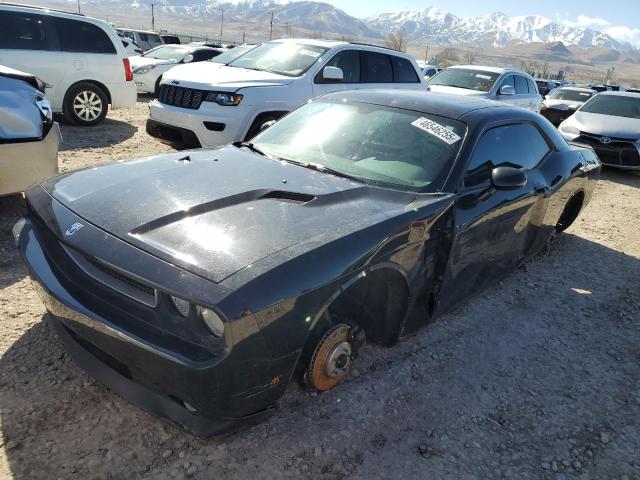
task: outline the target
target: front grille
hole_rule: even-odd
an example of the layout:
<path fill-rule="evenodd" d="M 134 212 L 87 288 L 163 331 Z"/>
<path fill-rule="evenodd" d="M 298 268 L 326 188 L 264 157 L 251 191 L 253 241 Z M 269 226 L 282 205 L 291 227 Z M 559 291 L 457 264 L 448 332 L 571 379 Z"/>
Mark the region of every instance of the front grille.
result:
<path fill-rule="evenodd" d="M 640 166 L 640 153 L 633 140 L 614 137 L 610 137 L 611 141 L 608 145 L 601 142 L 602 135 L 596 135 L 581 131 L 581 135 L 574 141 L 591 146 L 594 150 L 603 164 L 615 166 Z"/>
<path fill-rule="evenodd" d="M 199 109 L 206 95 L 206 91 L 168 85 L 165 84 L 160 86 L 158 97 L 159 102 L 164 104 L 196 110 Z"/>
<path fill-rule="evenodd" d="M 69 256 L 85 273 L 99 282 L 123 294 L 148 306 L 153 307 L 157 306 L 157 290 L 145 284 L 130 276 L 111 267 L 100 261 L 86 257 L 80 253 L 62 245 Z"/>

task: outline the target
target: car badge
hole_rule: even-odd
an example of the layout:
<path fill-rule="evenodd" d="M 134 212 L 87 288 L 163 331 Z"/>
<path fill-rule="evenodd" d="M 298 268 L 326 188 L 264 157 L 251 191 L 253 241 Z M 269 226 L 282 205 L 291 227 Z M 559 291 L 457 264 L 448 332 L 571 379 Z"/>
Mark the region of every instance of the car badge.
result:
<path fill-rule="evenodd" d="M 180 82 L 176 80 L 171 80 L 171 82 L 170 83 L 174 85 L 178 85 Z"/>
<path fill-rule="evenodd" d="M 600 142 L 603 144 L 609 144 L 613 141 L 612 140 L 611 138 L 607 136 L 604 136 L 600 138 Z"/>
<path fill-rule="evenodd" d="M 71 236 L 84 227 L 83 223 L 77 222 L 76 222 L 69 226 L 65 232 L 66 237 L 67 236 Z"/>

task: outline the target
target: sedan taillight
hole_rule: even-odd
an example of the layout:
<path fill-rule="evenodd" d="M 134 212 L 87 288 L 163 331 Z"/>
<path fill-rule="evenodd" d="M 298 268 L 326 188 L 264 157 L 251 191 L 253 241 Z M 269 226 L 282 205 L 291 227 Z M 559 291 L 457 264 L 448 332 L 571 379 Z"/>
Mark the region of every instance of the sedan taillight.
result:
<path fill-rule="evenodd" d="M 133 81 L 134 78 L 129 59 L 124 57 L 123 61 L 125 73 L 125 80 L 128 81 Z"/>

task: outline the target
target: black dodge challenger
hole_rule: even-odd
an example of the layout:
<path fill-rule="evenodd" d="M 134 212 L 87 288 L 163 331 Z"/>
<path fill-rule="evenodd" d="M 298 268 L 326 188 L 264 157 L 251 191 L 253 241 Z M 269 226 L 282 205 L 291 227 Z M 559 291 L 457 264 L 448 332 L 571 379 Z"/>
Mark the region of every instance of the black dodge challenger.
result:
<path fill-rule="evenodd" d="M 360 347 L 367 341 L 390 345 L 428 323 L 457 302 L 501 278 L 543 249 L 553 233 L 567 228 L 589 202 L 601 164 L 593 151 L 569 146 L 546 119 L 527 110 L 463 97 L 399 91 L 361 91 L 330 94 L 304 105 L 255 137 L 252 142 L 205 150 L 159 155 L 62 174 L 27 191 L 28 215 L 13 228 L 16 241 L 61 341 L 80 366 L 128 400 L 197 434 L 212 435 L 241 423 L 257 421 L 270 412 L 293 378 L 321 391 L 332 388 L 347 375 Z"/>

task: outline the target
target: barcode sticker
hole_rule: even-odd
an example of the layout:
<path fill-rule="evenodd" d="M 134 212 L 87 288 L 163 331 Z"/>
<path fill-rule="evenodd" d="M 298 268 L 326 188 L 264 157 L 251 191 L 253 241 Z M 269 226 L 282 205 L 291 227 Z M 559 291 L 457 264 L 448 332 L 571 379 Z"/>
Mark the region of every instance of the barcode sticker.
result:
<path fill-rule="evenodd" d="M 410 124 L 435 136 L 450 145 L 454 144 L 462 138 L 458 135 L 445 127 L 431 120 L 421 117 Z"/>

